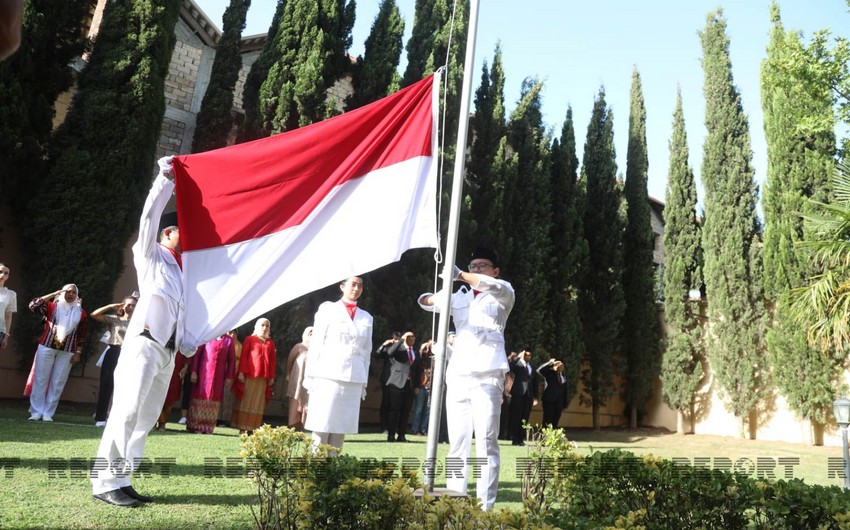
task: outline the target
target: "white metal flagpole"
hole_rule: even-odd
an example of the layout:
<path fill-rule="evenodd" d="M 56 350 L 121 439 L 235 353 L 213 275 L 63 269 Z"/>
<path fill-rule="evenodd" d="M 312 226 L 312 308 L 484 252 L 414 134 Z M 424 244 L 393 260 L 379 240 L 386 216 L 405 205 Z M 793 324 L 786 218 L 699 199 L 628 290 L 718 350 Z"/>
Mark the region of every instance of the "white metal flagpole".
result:
<path fill-rule="evenodd" d="M 471 0 L 461 96 L 454 170 L 451 192 L 451 199 L 444 267 L 441 274 L 443 288 L 442 299 L 437 306 L 450 309 L 453 283 L 453 268 L 456 262 L 456 257 L 460 208 L 463 192 L 463 180 L 465 169 L 465 158 L 472 87 L 472 77 L 477 29 L 479 0 Z M 436 458 L 443 399 L 443 384 L 446 365 L 445 347 L 447 339 L 450 316 L 449 311 L 440 312 L 437 337 L 438 348 L 434 348 L 431 408 L 429 415 L 429 424 L 424 471 L 425 486 L 428 492 L 433 492 L 437 463 Z"/>

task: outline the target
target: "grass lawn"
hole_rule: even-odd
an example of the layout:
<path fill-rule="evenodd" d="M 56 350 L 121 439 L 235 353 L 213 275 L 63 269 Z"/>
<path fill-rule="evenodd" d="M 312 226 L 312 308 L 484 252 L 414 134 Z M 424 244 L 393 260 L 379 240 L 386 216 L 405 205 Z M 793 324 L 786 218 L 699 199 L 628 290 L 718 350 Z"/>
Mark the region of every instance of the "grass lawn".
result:
<path fill-rule="evenodd" d="M 250 528 L 254 524 L 249 506 L 256 501 L 255 489 L 245 475 L 245 465 L 239 457 L 240 441 L 236 430 L 220 427 L 213 436 L 187 434 L 183 425 L 169 424 L 166 433 L 155 432 L 149 437 L 145 456 L 151 461 L 148 472 L 137 475 L 133 484 L 140 493 L 154 496 L 158 502 L 135 509 L 120 509 L 92 500 L 88 475 L 89 459 L 93 458 L 102 432 L 92 424 L 93 405 L 60 404 L 54 423 L 28 422 L 27 401 L 19 400 L 0 401 L 0 528 L 169 528 Z M 714 468 L 730 467 L 753 476 L 801 478 L 808 483 L 842 485 L 840 449 L 709 436 L 679 436 L 651 430 L 604 430 L 600 432 L 569 430 L 568 437 L 577 442 L 581 453 L 619 448 L 639 454 L 650 454 Z M 394 459 L 402 465 L 413 465 L 425 459 L 426 439 L 420 436 L 409 436 L 410 444 L 388 444 L 380 433 L 366 433 L 347 437 L 343 451 L 359 458 Z M 501 481 L 497 507 L 519 508 L 520 504 L 520 480 L 516 475 L 517 462 L 527 455 L 527 449 L 502 442 Z M 443 461 L 448 445 L 439 445 L 438 460 Z M 445 483 L 438 477 L 437 487 Z"/>

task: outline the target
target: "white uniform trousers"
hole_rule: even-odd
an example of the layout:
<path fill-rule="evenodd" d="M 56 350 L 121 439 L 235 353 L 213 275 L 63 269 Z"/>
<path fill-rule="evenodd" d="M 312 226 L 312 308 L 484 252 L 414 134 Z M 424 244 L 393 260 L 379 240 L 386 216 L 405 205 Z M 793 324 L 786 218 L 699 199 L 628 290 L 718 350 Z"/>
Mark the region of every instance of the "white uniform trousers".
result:
<path fill-rule="evenodd" d="M 36 353 L 34 377 L 30 397 L 31 415 L 42 418 L 53 418 L 58 405 L 61 395 L 70 373 L 72 353 L 39 345 Z"/>
<path fill-rule="evenodd" d="M 447 381 L 446 402 L 447 427 L 450 446 L 446 461 L 446 488 L 466 494 L 470 469 L 477 475 L 476 496 L 480 499 L 484 510 L 491 510 L 495 504 L 499 481 L 500 455 L 498 437 L 503 379 L 488 375 L 479 377 L 473 376 L 455 377 Z M 470 461 L 471 443 L 474 431 L 476 442 L 476 458 Z"/>
<path fill-rule="evenodd" d="M 131 485 L 131 473 L 139 468 L 148 434 L 154 426 L 162 409 L 174 367 L 174 353 L 154 341 L 142 336 L 133 336 L 125 340 L 114 374 L 115 386 L 112 406 L 97 454 L 91 476 L 94 495 Z"/>

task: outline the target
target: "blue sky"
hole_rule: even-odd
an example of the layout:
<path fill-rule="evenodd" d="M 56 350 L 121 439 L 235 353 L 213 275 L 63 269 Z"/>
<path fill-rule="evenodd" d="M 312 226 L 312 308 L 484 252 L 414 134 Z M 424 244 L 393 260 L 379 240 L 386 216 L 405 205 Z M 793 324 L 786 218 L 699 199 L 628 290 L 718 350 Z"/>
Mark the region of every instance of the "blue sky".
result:
<path fill-rule="evenodd" d="M 705 133 L 700 41 L 697 33 L 704 28 L 707 14 L 722 6 L 727 23 L 734 80 L 742 96 L 743 107 L 749 118 L 757 181 L 765 178 L 766 157 L 759 89 L 760 62 L 764 59 L 770 27 L 769 0 L 734 0 L 721 3 L 716 0 L 597 0 L 593 1 L 557 0 L 484 0 L 480 2 L 473 89 L 477 86 L 483 61 L 491 62 L 497 41 L 501 41 L 506 81 L 506 103 L 509 113 L 515 106 L 523 79 L 530 76 L 544 81 L 543 102 L 544 118 L 549 128 L 559 135 L 568 106 L 572 106 L 580 160 L 582 156 L 584 139 L 594 99 L 601 85 L 605 87 L 607 102 L 613 111 L 618 171 L 625 174 L 629 96 L 632 71 L 636 66 L 641 75 L 647 112 L 647 137 L 649 152 L 649 194 L 664 200 L 669 154 L 668 148 L 677 87 L 681 87 L 690 149 L 690 162 L 698 179 Z M 850 14 L 845 0 L 787 0 L 779 2 L 785 29 L 801 31 L 805 40 L 820 29 L 831 28 L 834 35 L 850 38 Z M 360 55 L 378 9 L 380 0 L 358 0 L 351 55 Z M 244 35 L 267 33 L 276 0 L 253 0 Z M 218 27 L 229 0 L 195 0 Z M 405 44 L 413 24 L 414 0 L 396 0 L 406 24 Z M 401 70 L 407 60 L 403 52 Z"/>

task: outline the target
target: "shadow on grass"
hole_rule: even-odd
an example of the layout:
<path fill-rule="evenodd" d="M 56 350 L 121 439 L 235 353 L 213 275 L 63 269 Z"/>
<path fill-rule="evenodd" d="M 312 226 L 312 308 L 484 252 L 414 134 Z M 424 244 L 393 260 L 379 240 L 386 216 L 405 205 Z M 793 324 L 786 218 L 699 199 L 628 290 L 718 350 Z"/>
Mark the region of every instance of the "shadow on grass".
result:
<path fill-rule="evenodd" d="M 239 506 L 257 504 L 257 495 L 234 495 L 212 494 L 193 494 L 191 495 L 158 495 L 156 498 L 156 505 L 167 505 L 172 504 L 176 505 L 195 504 L 202 504 L 218 506 L 223 505 Z"/>

